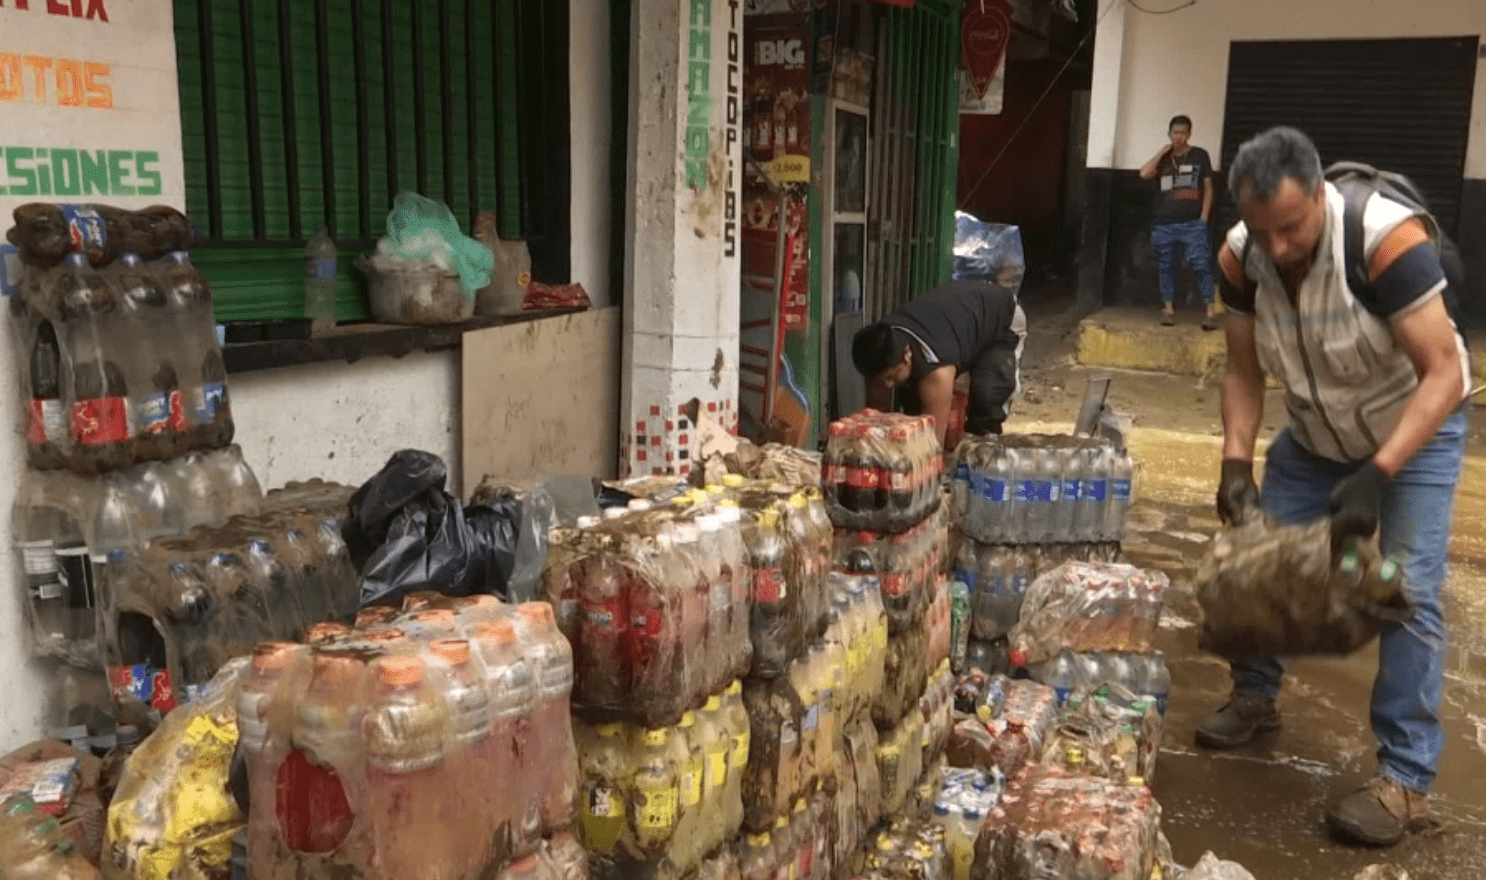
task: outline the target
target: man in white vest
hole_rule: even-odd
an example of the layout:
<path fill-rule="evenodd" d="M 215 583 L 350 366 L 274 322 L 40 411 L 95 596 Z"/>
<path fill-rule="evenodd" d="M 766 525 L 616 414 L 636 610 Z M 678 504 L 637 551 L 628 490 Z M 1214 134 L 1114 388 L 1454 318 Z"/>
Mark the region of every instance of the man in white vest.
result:
<path fill-rule="evenodd" d="M 1466 343 L 1447 307 L 1447 273 L 1442 266 L 1438 229 L 1423 208 L 1372 190 L 1352 202 L 1324 175 L 1318 152 L 1304 132 L 1276 127 L 1243 144 L 1230 167 L 1229 184 L 1243 216 L 1220 249 L 1228 357 L 1222 396 L 1224 439 L 1218 513 L 1227 522 L 1253 503 L 1285 523 L 1332 517 L 1332 553 L 1341 553 L 1351 541 L 1379 534 L 1384 553 L 1401 565 L 1413 612 L 1403 624 L 1385 626 L 1380 638 L 1380 662 L 1371 698 L 1371 725 L 1379 744 L 1377 777 L 1336 804 L 1327 816 L 1334 830 L 1349 841 L 1390 846 L 1428 826 L 1427 798 L 1444 741 L 1439 718 L 1447 640 L 1441 600 L 1454 495 L 1465 447 L 1467 420 L 1463 407 L 1471 373 Z M 1208 748 L 1234 748 L 1281 725 L 1276 703 L 1284 668 L 1278 659 L 1232 659 L 1231 700 L 1202 723 L 1196 740 Z M 1255 486 L 1252 464 L 1262 412 L 1266 374 L 1283 385 L 1288 419 L 1267 450 L 1262 489 Z M 1352 229 L 1352 253 L 1360 263 L 1349 267 L 1346 228 Z"/>

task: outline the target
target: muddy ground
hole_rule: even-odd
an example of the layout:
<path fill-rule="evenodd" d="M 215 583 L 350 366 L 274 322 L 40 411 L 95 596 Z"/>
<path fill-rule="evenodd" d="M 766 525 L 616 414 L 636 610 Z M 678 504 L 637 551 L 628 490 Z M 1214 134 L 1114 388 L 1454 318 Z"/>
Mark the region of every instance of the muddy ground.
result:
<path fill-rule="evenodd" d="M 1217 523 L 1212 507 L 1221 439 L 1217 389 L 1194 378 L 1115 371 L 1110 405 L 1135 420 L 1132 448 L 1141 468 L 1126 550 L 1132 562 L 1168 571 L 1174 585 L 1159 639 L 1172 669 L 1174 686 L 1155 791 L 1163 807 L 1165 829 L 1180 863 L 1191 864 L 1207 849 L 1244 864 L 1260 880 L 1351 880 L 1358 871 L 1377 862 L 1405 867 L 1414 880 L 1475 880 L 1486 877 L 1486 408 L 1474 411 L 1470 455 L 1457 497 L 1450 580 L 1446 588 L 1451 645 L 1443 716 L 1447 743 L 1431 803 L 1442 828 L 1385 852 L 1334 844 L 1323 825 L 1325 807 L 1373 774 L 1375 745 L 1367 722 L 1368 698 L 1377 662 L 1375 644 L 1346 659 L 1300 661 L 1291 665 L 1281 700 L 1284 730 L 1241 750 L 1220 754 L 1200 751 L 1192 737 L 1204 714 L 1223 703 L 1229 686 L 1226 664 L 1197 650 L 1189 574 Z M 1025 399 L 1014 412 L 1008 431 L 1068 430 L 1091 371 L 1072 364 L 1072 323 L 1031 309 L 1034 329 L 1024 360 Z M 1274 399 L 1266 406 L 1266 437 L 1283 422 L 1283 407 Z"/>

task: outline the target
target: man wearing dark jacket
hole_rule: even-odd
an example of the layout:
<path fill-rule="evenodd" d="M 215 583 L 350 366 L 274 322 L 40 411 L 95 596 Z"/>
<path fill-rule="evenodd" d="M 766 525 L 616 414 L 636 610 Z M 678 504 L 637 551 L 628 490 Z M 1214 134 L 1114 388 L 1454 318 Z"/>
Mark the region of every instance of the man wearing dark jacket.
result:
<path fill-rule="evenodd" d="M 855 366 L 868 382 L 868 402 L 879 409 L 891 409 L 893 390 L 904 385 L 905 409 L 912 414 L 934 417 L 940 442 L 946 437 L 957 375 L 968 372 L 971 384 L 966 429 L 968 433 L 1001 433 L 1011 399 L 1020 392 L 1019 363 L 1026 334 L 1026 318 L 1013 292 L 985 281 L 953 281 L 935 288 L 903 305 L 898 311 L 858 332 L 853 341 L 852 355 Z"/>

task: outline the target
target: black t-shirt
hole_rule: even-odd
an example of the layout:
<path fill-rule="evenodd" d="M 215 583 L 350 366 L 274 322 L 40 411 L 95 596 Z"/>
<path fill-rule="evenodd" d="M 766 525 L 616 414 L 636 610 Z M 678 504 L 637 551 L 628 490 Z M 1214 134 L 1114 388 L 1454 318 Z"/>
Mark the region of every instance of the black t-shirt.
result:
<path fill-rule="evenodd" d="M 1179 160 L 1169 153 L 1159 162 L 1157 180 L 1159 188 L 1153 221 L 1157 223 L 1189 221 L 1200 218 L 1204 183 L 1212 179 L 1213 171 L 1208 153 L 1200 147 L 1191 146 Z"/>
<path fill-rule="evenodd" d="M 989 281 L 949 281 L 906 303 L 896 312 L 885 319 L 902 343 L 910 346 L 915 351 L 909 381 L 915 384 L 935 369 L 945 365 L 955 365 L 957 373 L 966 371 L 986 349 L 995 342 L 1009 339 L 1014 335 L 1010 329 L 1016 307 L 1016 299 L 1013 293 Z"/>

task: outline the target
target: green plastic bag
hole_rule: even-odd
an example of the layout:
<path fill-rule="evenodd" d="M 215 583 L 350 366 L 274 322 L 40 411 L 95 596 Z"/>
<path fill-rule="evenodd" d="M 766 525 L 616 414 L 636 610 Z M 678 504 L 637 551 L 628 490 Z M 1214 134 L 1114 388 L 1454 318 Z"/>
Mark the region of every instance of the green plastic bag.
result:
<path fill-rule="evenodd" d="M 413 265 L 433 263 L 458 273 L 467 298 L 473 298 L 477 292 L 489 284 L 494 262 L 490 250 L 483 244 L 463 234 L 453 213 L 445 204 L 408 191 L 403 191 L 397 197 L 387 219 L 386 253 Z"/>

